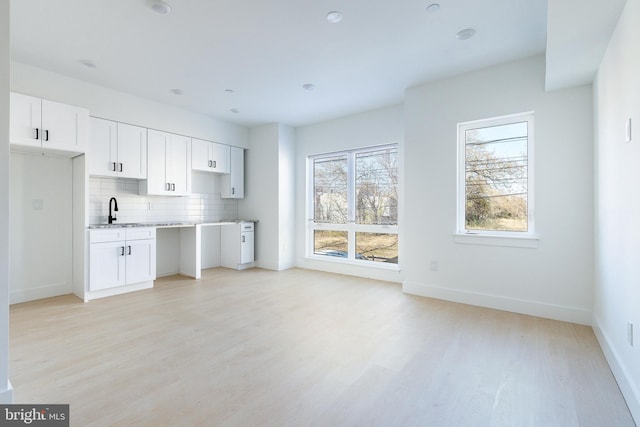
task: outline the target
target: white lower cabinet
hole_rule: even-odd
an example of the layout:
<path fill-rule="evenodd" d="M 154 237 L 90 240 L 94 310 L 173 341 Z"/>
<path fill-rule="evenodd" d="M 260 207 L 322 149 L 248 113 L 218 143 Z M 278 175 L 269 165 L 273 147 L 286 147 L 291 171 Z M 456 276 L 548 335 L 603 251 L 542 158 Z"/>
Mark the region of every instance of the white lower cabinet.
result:
<path fill-rule="evenodd" d="M 89 291 L 92 292 L 152 281 L 156 279 L 156 228 L 143 227 L 141 228 L 118 228 L 90 230 L 89 267 Z"/>
<path fill-rule="evenodd" d="M 221 227 L 221 265 L 224 267 L 241 270 L 255 266 L 254 259 L 254 222 L 241 222 L 233 225 L 225 225 Z"/>

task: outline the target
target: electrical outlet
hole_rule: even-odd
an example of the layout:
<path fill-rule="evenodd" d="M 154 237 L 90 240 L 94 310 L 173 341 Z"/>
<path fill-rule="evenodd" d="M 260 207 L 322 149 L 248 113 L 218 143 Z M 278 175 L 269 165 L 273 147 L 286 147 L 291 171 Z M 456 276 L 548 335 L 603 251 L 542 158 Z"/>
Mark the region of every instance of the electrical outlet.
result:
<path fill-rule="evenodd" d="M 33 202 L 32 207 L 33 205 L 33 210 L 43 210 L 43 200 L 41 199 L 34 199 Z"/>
<path fill-rule="evenodd" d="M 632 322 L 628 322 L 627 327 L 627 338 L 629 345 L 633 347 L 634 336 L 633 329 L 633 324 Z"/>
<path fill-rule="evenodd" d="M 434 261 L 436 260 L 430 262 L 430 270 L 434 272 L 437 272 L 438 270 L 438 261 Z"/>

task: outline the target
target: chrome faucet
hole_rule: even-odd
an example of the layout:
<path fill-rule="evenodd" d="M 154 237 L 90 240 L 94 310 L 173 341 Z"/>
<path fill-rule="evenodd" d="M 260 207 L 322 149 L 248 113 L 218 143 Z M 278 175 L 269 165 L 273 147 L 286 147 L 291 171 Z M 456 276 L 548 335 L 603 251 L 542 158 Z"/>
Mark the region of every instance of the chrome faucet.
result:
<path fill-rule="evenodd" d="M 112 197 L 109 202 L 109 209 L 108 224 L 111 224 L 118 219 L 114 216 L 112 216 L 112 201 L 114 205 L 114 207 L 113 211 L 117 213 L 118 209 L 117 200 L 113 197 Z"/>

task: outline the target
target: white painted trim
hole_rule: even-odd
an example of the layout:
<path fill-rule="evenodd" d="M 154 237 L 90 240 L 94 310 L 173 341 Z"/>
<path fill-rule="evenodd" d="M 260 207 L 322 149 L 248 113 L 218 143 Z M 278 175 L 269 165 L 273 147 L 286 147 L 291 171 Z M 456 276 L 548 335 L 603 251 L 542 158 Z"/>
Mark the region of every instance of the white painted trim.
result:
<path fill-rule="evenodd" d="M 69 283 L 52 283 L 54 284 L 49 284 L 36 288 L 26 289 L 10 290 L 10 296 L 9 303 L 10 305 L 30 301 L 47 298 L 69 294 L 73 293 L 73 286 Z"/>
<path fill-rule="evenodd" d="M 1 388 L 0 391 L 0 404 L 12 404 L 13 402 L 13 389 L 12 385 L 10 381 L 7 381 L 7 388 L 2 390 Z"/>
<path fill-rule="evenodd" d="M 634 383 L 633 379 L 628 370 L 623 363 L 604 330 L 600 326 L 599 320 L 594 316 L 592 320 L 594 333 L 620 389 L 636 424 L 640 422 L 640 389 L 639 385 Z"/>
<path fill-rule="evenodd" d="M 97 291 L 89 292 L 85 292 L 85 302 L 96 299 L 111 296 L 127 293 L 135 291 L 153 288 L 154 281 L 147 281 L 134 284 L 105 289 Z"/>
<path fill-rule="evenodd" d="M 296 267 L 305 269 L 339 274 L 348 275 L 401 284 L 402 282 L 402 270 L 394 270 L 375 268 L 371 268 L 368 266 L 364 266 L 335 262 L 330 262 L 322 260 L 316 260 L 307 258 L 297 259 Z"/>
<path fill-rule="evenodd" d="M 280 271 L 282 269 L 276 259 L 271 261 L 256 261 L 255 264 L 256 267 L 264 269 L 276 271 Z"/>
<path fill-rule="evenodd" d="M 591 311 L 586 309 L 558 305 L 541 302 L 468 291 L 404 281 L 403 286 L 403 292 L 410 294 L 477 306 L 546 318 L 556 320 L 586 325 L 591 325 Z"/>
<path fill-rule="evenodd" d="M 535 236 L 517 236 L 495 235 L 484 234 L 462 233 L 456 233 L 453 235 L 455 243 L 495 246 L 530 248 L 534 249 L 538 248 L 539 238 Z"/>

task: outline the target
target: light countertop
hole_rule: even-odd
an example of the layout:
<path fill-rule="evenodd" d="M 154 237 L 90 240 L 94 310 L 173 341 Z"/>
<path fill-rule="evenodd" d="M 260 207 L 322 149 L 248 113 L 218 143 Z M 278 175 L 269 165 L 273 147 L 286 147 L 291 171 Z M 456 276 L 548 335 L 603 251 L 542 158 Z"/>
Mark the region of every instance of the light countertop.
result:
<path fill-rule="evenodd" d="M 221 220 L 199 221 L 168 221 L 144 223 L 124 223 L 102 224 L 90 224 L 87 229 L 123 228 L 140 227 L 170 228 L 187 227 L 192 227 L 198 225 L 205 226 L 226 225 L 244 222 L 250 222 L 257 223 L 259 220 L 233 219 L 234 220 L 220 219 Z"/>

